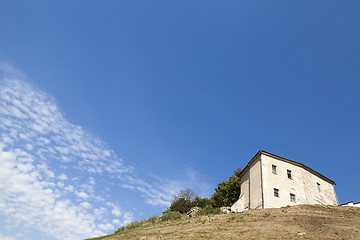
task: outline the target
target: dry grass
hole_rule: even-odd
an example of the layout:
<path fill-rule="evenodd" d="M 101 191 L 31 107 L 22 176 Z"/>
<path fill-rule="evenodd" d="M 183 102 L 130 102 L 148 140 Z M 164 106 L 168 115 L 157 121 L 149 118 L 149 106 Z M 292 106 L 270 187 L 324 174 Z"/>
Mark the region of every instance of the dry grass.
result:
<path fill-rule="evenodd" d="M 235 214 L 205 216 L 166 222 L 161 222 L 106 237 L 105 240 L 138 239 L 144 240 L 171 239 L 320 239 L 344 239 L 348 240 L 353 239 L 360 240 L 360 208 L 349 207 L 307 205 L 302 205 L 277 209 L 269 209 L 251 210 L 243 213 Z"/>

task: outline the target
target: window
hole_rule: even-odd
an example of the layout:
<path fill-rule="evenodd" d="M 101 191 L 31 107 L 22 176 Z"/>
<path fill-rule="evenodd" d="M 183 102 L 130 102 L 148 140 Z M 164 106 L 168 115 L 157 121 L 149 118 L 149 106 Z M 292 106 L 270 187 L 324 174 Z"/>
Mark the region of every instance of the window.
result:
<path fill-rule="evenodd" d="M 279 197 L 279 189 L 275 188 L 274 189 L 274 195 L 275 197 Z"/>
<path fill-rule="evenodd" d="M 287 170 L 287 175 L 289 179 L 292 179 L 292 174 L 291 170 Z"/>
<path fill-rule="evenodd" d="M 296 202 L 295 194 L 290 193 L 290 201 L 292 202 Z"/>
<path fill-rule="evenodd" d="M 277 169 L 276 165 L 272 165 L 272 172 L 273 174 L 277 174 Z"/>
<path fill-rule="evenodd" d="M 319 192 L 321 191 L 320 187 L 320 183 L 317 183 L 317 187 Z"/>

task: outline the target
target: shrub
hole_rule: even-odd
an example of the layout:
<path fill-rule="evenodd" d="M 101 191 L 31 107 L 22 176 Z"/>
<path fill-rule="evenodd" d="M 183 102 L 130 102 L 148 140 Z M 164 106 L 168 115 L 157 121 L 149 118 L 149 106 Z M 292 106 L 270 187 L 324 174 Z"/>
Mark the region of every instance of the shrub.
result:
<path fill-rule="evenodd" d="M 182 213 L 187 213 L 191 208 L 196 206 L 196 204 L 195 199 L 196 195 L 194 191 L 190 189 L 185 189 L 183 190 L 179 190 L 181 191 L 177 194 L 173 196 L 173 200 L 171 204 L 170 209 L 172 211 L 176 211 Z"/>
<path fill-rule="evenodd" d="M 115 233 L 120 232 L 127 230 L 128 230 L 144 226 L 146 222 L 146 220 L 138 220 L 140 221 L 131 222 L 131 223 L 116 230 Z"/>
<path fill-rule="evenodd" d="M 184 215 L 179 212 L 175 211 L 170 211 L 168 210 L 164 212 L 162 216 L 160 216 L 161 221 L 168 221 L 180 219 L 184 217 Z"/>
<path fill-rule="evenodd" d="M 194 201 L 196 205 L 196 207 L 204 208 L 205 207 L 208 205 L 210 205 L 210 199 L 206 198 L 201 198 L 197 196 L 196 196 Z"/>
<path fill-rule="evenodd" d="M 114 232 L 116 233 L 141 227 L 158 222 L 160 221 L 160 218 L 157 216 L 153 216 L 148 219 L 149 220 L 144 219 L 132 222 L 125 226 L 119 228 Z"/>
<path fill-rule="evenodd" d="M 196 214 L 198 216 L 206 215 L 219 214 L 221 212 L 220 209 L 221 208 L 213 207 L 210 205 L 205 206 L 204 208 L 200 208 Z"/>
<path fill-rule="evenodd" d="M 188 200 L 184 198 L 179 198 L 171 204 L 170 209 L 172 211 L 182 213 L 187 213 L 191 208 L 196 206 L 196 203 L 190 200 Z"/>
<path fill-rule="evenodd" d="M 147 221 L 148 222 L 151 224 L 155 223 L 160 221 L 160 218 L 159 217 L 155 215 L 155 216 L 150 217 Z"/>

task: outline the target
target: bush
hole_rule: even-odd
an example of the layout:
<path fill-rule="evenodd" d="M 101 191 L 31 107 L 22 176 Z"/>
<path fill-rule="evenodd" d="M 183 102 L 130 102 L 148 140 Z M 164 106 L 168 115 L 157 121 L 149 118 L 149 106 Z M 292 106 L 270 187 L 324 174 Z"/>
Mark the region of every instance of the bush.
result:
<path fill-rule="evenodd" d="M 150 217 L 147 221 L 148 222 L 151 224 L 155 223 L 160 221 L 160 217 L 159 217 L 155 215 L 155 216 Z"/>
<path fill-rule="evenodd" d="M 195 200 L 196 207 L 204 208 L 205 207 L 208 205 L 210 205 L 210 199 L 206 198 L 201 198 L 197 196 L 196 195 L 194 202 Z"/>
<path fill-rule="evenodd" d="M 176 211 L 182 213 L 187 213 L 191 208 L 196 206 L 196 202 L 195 201 L 196 197 L 197 197 L 195 192 L 193 190 L 189 189 L 183 189 L 185 190 L 180 190 L 180 192 L 179 193 L 174 195 L 173 198 L 170 208 L 171 211 Z"/>
<path fill-rule="evenodd" d="M 114 232 L 117 233 L 133 229 L 142 227 L 162 221 L 168 221 L 180 219 L 186 216 L 178 212 L 172 211 L 169 209 L 165 211 L 162 216 L 158 217 L 159 216 L 153 216 L 151 217 L 147 220 L 144 219 L 142 220 L 132 222 L 125 226 L 119 228 Z"/>
<path fill-rule="evenodd" d="M 191 208 L 196 206 L 196 203 L 190 200 L 185 199 L 183 198 L 179 198 L 171 204 L 170 209 L 172 211 L 182 213 L 187 213 Z"/>
<path fill-rule="evenodd" d="M 161 221 L 168 221 L 180 219 L 184 217 L 186 215 L 179 213 L 181 212 L 167 210 L 167 211 L 164 212 L 162 216 L 160 216 Z"/>
<path fill-rule="evenodd" d="M 196 213 L 197 216 L 207 215 L 218 214 L 221 212 L 220 209 L 221 208 L 213 207 L 210 205 L 208 205 L 204 207 L 199 209 Z"/>
<path fill-rule="evenodd" d="M 138 221 L 132 222 L 129 224 L 125 226 L 119 228 L 114 232 L 116 233 L 121 232 L 123 231 L 132 229 L 144 226 L 146 221 L 147 220 L 140 220 Z"/>
<path fill-rule="evenodd" d="M 129 230 L 145 226 L 151 224 L 153 224 L 160 221 L 160 217 L 159 217 L 155 215 L 151 217 L 148 220 L 144 219 L 132 222 L 125 226 L 118 228 L 115 232 L 115 233 L 122 232 L 126 230 Z"/>

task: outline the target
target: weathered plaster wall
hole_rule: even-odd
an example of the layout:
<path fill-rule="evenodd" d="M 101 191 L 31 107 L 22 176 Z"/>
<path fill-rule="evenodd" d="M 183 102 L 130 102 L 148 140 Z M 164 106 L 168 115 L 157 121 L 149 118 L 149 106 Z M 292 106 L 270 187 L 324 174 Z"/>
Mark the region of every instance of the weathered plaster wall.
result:
<path fill-rule="evenodd" d="M 231 208 L 232 212 L 240 212 L 244 210 L 252 209 L 261 208 L 262 204 L 261 197 L 261 177 L 260 156 L 250 165 L 250 169 L 246 172 L 244 174 L 241 178 L 241 191 L 239 199 Z"/>
<path fill-rule="evenodd" d="M 262 195 L 261 176 L 261 165 L 260 156 L 255 159 L 255 160 L 250 167 L 250 171 L 249 169 L 250 175 L 250 209 L 255 209 L 262 208 Z"/>
<path fill-rule="evenodd" d="M 333 185 L 313 174 L 301 167 L 293 164 L 276 159 L 266 155 L 261 155 L 262 161 L 264 193 L 264 208 L 275 208 L 289 205 L 304 204 L 314 204 L 337 205 L 337 201 L 335 191 Z M 277 166 L 277 174 L 272 174 L 272 165 Z M 274 197 L 274 188 L 279 189 L 279 197 Z M 295 202 L 290 201 L 290 193 L 295 194 Z M 292 179 L 289 179 L 287 175 L 287 170 L 291 170 Z M 320 185 L 320 192 L 317 185 L 317 184 L 318 182 Z"/>
<path fill-rule="evenodd" d="M 247 171 L 241 178 L 241 191 L 240 196 L 236 203 L 231 206 L 231 211 L 234 212 L 241 212 L 249 209 L 250 197 L 250 171 Z"/>
<path fill-rule="evenodd" d="M 336 205 L 338 204 L 334 186 L 330 183 L 322 178 L 304 168 L 300 165 L 295 164 L 290 161 L 281 160 L 266 153 L 260 153 L 257 157 L 251 164 L 249 169 L 245 172 L 241 178 L 241 192 L 239 200 L 231 207 L 232 211 L 239 212 L 247 209 L 268 208 L 277 208 L 289 205 L 304 204 L 313 204 Z M 279 189 L 279 197 L 274 196 L 274 188 Z M 276 174 L 272 173 L 272 165 L 276 165 Z M 291 201 L 290 193 L 295 195 L 295 202 Z M 291 178 L 288 179 L 287 170 L 291 170 Z"/>
<path fill-rule="evenodd" d="M 293 165 L 270 157 L 265 155 L 261 155 L 262 159 L 263 179 L 264 190 L 263 188 L 264 196 L 264 208 L 275 208 L 290 205 L 294 205 L 306 201 L 305 193 L 302 178 L 302 169 L 298 167 Z M 295 194 L 296 203 L 290 201 L 290 193 Z M 279 197 L 274 197 L 274 188 L 279 189 Z M 276 174 L 272 174 L 272 165 L 276 165 L 277 172 Z M 287 175 L 287 170 L 291 170 L 292 175 L 292 179 L 289 179 Z"/>
<path fill-rule="evenodd" d="M 308 204 L 315 204 L 334 205 L 338 205 L 335 190 L 333 185 L 322 179 L 311 173 L 305 169 L 304 168 L 302 172 L 303 174 L 303 182 L 306 194 L 307 201 L 305 202 Z M 318 187 L 318 182 L 320 185 L 319 189 Z"/>
<path fill-rule="evenodd" d="M 250 173 L 249 171 L 245 173 L 241 179 L 241 191 L 240 195 L 244 195 L 243 200 L 243 205 L 242 207 L 246 209 L 249 208 L 250 200 L 249 195 L 250 197 Z"/>

